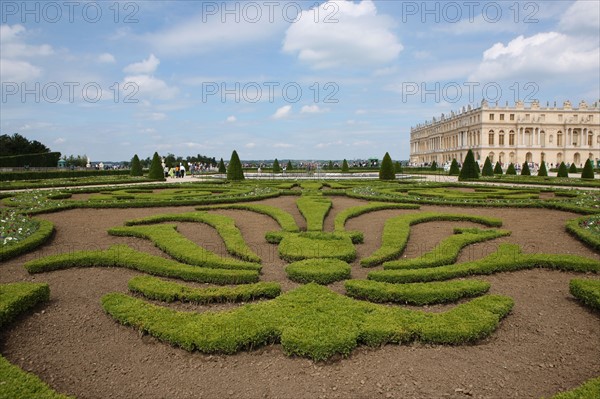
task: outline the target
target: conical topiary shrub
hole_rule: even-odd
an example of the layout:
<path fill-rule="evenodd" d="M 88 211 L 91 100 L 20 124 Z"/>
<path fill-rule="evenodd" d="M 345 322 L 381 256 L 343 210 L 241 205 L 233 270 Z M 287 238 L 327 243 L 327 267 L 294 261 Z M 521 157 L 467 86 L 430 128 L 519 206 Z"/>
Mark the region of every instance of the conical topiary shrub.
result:
<path fill-rule="evenodd" d="M 395 175 L 394 166 L 391 158 L 388 152 L 386 152 L 384 156 L 382 161 L 381 166 L 379 173 L 379 179 L 382 180 L 393 180 L 395 179 Z"/>
<path fill-rule="evenodd" d="M 568 171 L 570 173 L 576 173 L 578 172 L 575 163 L 572 163 L 569 168 Z"/>
<path fill-rule="evenodd" d="M 568 170 L 564 162 L 561 162 L 561 164 L 559 166 L 557 174 L 557 177 L 569 177 L 568 174 Z"/>
<path fill-rule="evenodd" d="M 492 176 L 494 175 L 494 171 L 490 160 L 489 157 L 486 157 L 482 171 L 482 176 Z"/>
<path fill-rule="evenodd" d="M 342 165 L 342 170 L 341 168 L 342 173 L 349 173 L 349 167 L 348 163 L 346 159 L 344 159 Z"/>
<path fill-rule="evenodd" d="M 458 176 L 460 173 L 460 168 L 455 158 L 453 158 L 449 171 L 449 175 L 456 176 Z"/>
<path fill-rule="evenodd" d="M 591 159 L 587 159 L 587 160 L 582 171 L 581 178 L 584 179 L 594 179 L 594 172 L 593 165 Z"/>
<path fill-rule="evenodd" d="M 275 159 L 273 163 L 273 173 L 281 173 L 281 168 L 277 159 Z"/>
<path fill-rule="evenodd" d="M 402 165 L 401 162 L 397 161 L 396 161 L 394 165 L 395 173 L 403 173 Z"/>
<path fill-rule="evenodd" d="M 437 170 L 437 162 L 434 160 L 431 165 L 430 169 L 434 171 Z"/>
<path fill-rule="evenodd" d="M 469 150 L 466 156 L 461 170 L 459 176 L 459 180 L 475 179 L 479 179 L 479 167 L 477 163 L 474 158 L 472 150 Z"/>
<path fill-rule="evenodd" d="M 286 170 L 289 171 L 293 170 L 293 166 L 291 162 L 291 160 L 289 160 L 286 166 Z"/>
<path fill-rule="evenodd" d="M 503 173 L 502 167 L 499 161 L 497 161 L 494 168 L 494 174 L 500 175 L 504 174 Z"/>
<path fill-rule="evenodd" d="M 531 174 L 530 169 L 527 162 L 524 162 L 522 166 L 521 173 L 522 176 L 530 176 Z"/>
<path fill-rule="evenodd" d="M 221 173 L 227 173 L 227 170 L 224 163 L 223 158 L 221 158 L 218 165 L 218 172 Z"/>
<path fill-rule="evenodd" d="M 237 153 L 235 149 L 232 153 L 230 161 L 228 166 L 227 173 L 227 180 L 236 181 L 240 181 L 245 179 L 243 171 L 241 162 Z"/>
<path fill-rule="evenodd" d="M 506 174 L 507 175 L 516 175 L 516 170 L 513 163 L 510 163 L 507 169 Z"/>
<path fill-rule="evenodd" d="M 152 180 L 157 180 L 164 181 L 165 179 L 163 168 L 161 163 L 161 159 L 157 152 L 155 152 L 152 160 L 148 175 L 148 178 Z"/>
<path fill-rule="evenodd" d="M 546 167 L 545 162 L 542 161 L 540 167 L 538 171 L 538 176 L 542 177 L 546 177 L 548 176 L 548 172 Z"/>
<path fill-rule="evenodd" d="M 136 153 L 132 159 L 131 164 L 130 175 L 133 176 L 143 176 L 143 170 L 141 165 L 140 160 L 137 154 Z"/>

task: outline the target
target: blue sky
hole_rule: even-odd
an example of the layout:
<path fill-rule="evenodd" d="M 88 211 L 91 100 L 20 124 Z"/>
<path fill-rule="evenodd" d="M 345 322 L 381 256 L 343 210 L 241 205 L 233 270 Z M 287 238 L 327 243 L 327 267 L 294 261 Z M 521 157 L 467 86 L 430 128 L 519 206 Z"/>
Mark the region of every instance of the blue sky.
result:
<path fill-rule="evenodd" d="M 600 100 L 600 1 L 497 1 L 493 2 L 351 1 L 174 1 L 28 2 L 0 1 L 0 79 L 2 83 L 0 123 L 0 134 L 20 133 L 65 154 L 86 154 L 93 160 L 128 160 L 136 153 L 144 158 L 154 153 L 184 155 L 202 154 L 227 159 L 235 148 L 243 159 L 350 159 L 380 157 L 388 150 L 393 159 L 408 159 L 410 127 L 468 105 L 477 105 L 484 99 L 512 104 L 517 100 L 561 103 L 567 99 L 577 105 L 581 99 L 591 103 Z"/>

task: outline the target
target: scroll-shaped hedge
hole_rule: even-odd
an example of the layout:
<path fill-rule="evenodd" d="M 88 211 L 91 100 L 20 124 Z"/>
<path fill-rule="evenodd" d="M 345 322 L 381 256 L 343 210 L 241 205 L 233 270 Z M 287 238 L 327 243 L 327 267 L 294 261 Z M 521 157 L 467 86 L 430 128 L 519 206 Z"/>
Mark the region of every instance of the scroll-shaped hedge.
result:
<path fill-rule="evenodd" d="M 582 279 L 572 279 L 570 282 L 570 293 L 586 305 L 600 312 L 600 280 Z"/>
<path fill-rule="evenodd" d="M 600 223 L 600 215 L 596 215 L 590 216 L 589 215 L 573 219 L 568 221 L 566 225 L 566 230 L 571 234 L 590 247 L 596 250 L 596 251 L 600 251 L 600 235 L 594 233 L 589 229 L 585 227 L 590 224 L 596 224 L 597 227 Z"/>
<path fill-rule="evenodd" d="M 349 278 L 351 274 L 351 268 L 349 264 L 342 260 L 336 259 L 327 259 L 320 258 L 316 259 L 308 259 L 292 263 L 286 266 L 285 270 L 289 278 L 294 281 L 301 283 L 307 283 L 311 282 L 326 285 L 336 281 L 340 281 Z"/>
<path fill-rule="evenodd" d="M 298 209 L 305 219 L 307 223 L 307 231 L 315 231 L 319 232 L 323 230 L 323 223 L 332 206 L 332 201 L 328 198 L 315 195 L 302 195 L 296 202 Z"/>
<path fill-rule="evenodd" d="M 222 257 L 198 245 L 176 231 L 177 225 L 162 224 L 160 225 L 117 227 L 108 230 L 109 234 L 117 236 L 130 236 L 148 239 L 153 242 L 155 246 L 179 261 L 191 265 L 211 268 L 226 269 L 236 269 L 255 270 L 259 271 L 262 268 L 260 264 L 241 261 L 236 259 Z"/>
<path fill-rule="evenodd" d="M 397 203 L 372 202 L 366 205 L 358 206 L 347 208 L 337 214 L 334 221 L 335 231 L 344 231 L 347 220 L 357 217 L 366 213 L 382 210 L 397 209 L 418 209 L 421 207 L 415 204 Z"/>
<path fill-rule="evenodd" d="M 31 308 L 39 303 L 49 301 L 50 291 L 48 284 L 43 283 L 39 283 L 17 282 L 19 283 L 0 284 L 0 329 L 12 321 L 15 317 Z"/>
<path fill-rule="evenodd" d="M 125 245 L 115 245 L 106 250 L 92 251 L 80 251 L 50 256 L 28 262 L 24 265 L 28 272 L 37 273 L 76 267 L 120 267 L 132 269 L 159 276 L 177 278 L 187 281 L 192 281 L 222 285 L 229 284 L 238 284 L 253 283 L 259 281 L 259 273 L 255 270 L 239 270 L 217 269 L 187 265 L 173 260 L 151 255 L 137 251 Z"/>
<path fill-rule="evenodd" d="M 289 232 L 299 232 L 300 230 L 292 216 L 284 210 L 273 206 L 261 204 L 225 204 L 223 205 L 206 206 L 195 208 L 199 210 L 218 209 L 232 209 L 245 210 L 269 216 L 277 222 L 284 231 Z"/>
<path fill-rule="evenodd" d="M 28 252 L 42 245 L 49 240 L 54 232 L 54 226 L 52 222 L 45 220 L 36 220 L 40 223 L 38 229 L 32 234 L 21 241 L 13 244 L 0 246 L 0 262 L 5 261 L 9 259 Z"/>
<path fill-rule="evenodd" d="M 509 313 L 513 305 L 512 298 L 488 295 L 457 306 L 446 313 L 428 313 L 358 301 L 338 294 L 322 286 L 312 283 L 300 287 L 269 301 L 247 305 L 230 311 L 197 313 L 181 312 L 159 306 L 119 293 L 106 294 L 102 299 L 102 305 L 105 311 L 122 324 L 131 326 L 164 341 L 190 351 L 197 350 L 208 353 L 233 353 L 275 342 L 280 342 L 286 354 L 307 357 L 316 360 L 325 360 L 336 354 L 347 356 L 359 344 L 378 346 L 388 343 L 401 343 L 415 341 L 444 344 L 457 344 L 476 341 L 491 334 L 497 327 L 500 320 Z"/>

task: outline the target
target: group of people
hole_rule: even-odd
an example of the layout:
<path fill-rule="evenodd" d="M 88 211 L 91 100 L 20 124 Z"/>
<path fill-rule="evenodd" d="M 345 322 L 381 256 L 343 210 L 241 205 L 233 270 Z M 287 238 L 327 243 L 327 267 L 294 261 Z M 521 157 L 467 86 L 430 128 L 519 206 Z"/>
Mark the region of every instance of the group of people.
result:
<path fill-rule="evenodd" d="M 175 167 L 171 167 L 165 166 L 164 168 L 165 178 L 169 177 L 174 178 L 184 178 L 185 176 L 186 170 L 183 164 L 181 164 Z"/>

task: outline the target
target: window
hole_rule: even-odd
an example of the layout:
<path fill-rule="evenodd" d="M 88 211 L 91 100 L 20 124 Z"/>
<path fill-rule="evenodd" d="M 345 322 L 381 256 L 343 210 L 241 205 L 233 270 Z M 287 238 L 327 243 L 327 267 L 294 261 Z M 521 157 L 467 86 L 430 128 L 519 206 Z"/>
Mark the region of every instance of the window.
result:
<path fill-rule="evenodd" d="M 588 146 L 593 146 L 593 133 L 589 133 L 588 136 Z"/>
<path fill-rule="evenodd" d="M 510 114 L 509 117 L 510 121 L 514 121 L 515 114 L 514 116 L 514 114 Z"/>
<path fill-rule="evenodd" d="M 504 114 L 500 114 L 500 121 L 504 121 Z"/>
<path fill-rule="evenodd" d="M 493 114 L 489 114 L 489 120 L 492 121 L 494 120 L 494 114 L 492 113 Z"/>
<path fill-rule="evenodd" d="M 505 143 L 504 137 L 504 133 L 502 132 L 500 132 L 499 136 L 499 140 L 498 144 L 501 146 L 503 146 Z"/>
<path fill-rule="evenodd" d="M 493 133 L 489 133 L 489 145 L 494 145 L 494 133 L 492 132 Z"/>
<path fill-rule="evenodd" d="M 529 121 L 530 119 L 530 114 L 525 114 L 525 121 Z"/>
<path fill-rule="evenodd" d="M 511 131 L 509 135 L 509 144 L 510 146 L 514 146 L 515 144 L 515 135 L 513 131 Z"/>
<path fill-rule="evenodd" d="M 540 120 L 541 122 L 545 122 L 545 114 L 541 114 L 540 116 Z"/>
<path fill-rule="evenodd" d="M 557 146 L 562 146 L 563 144 L 563 135 L 561 131 L 560 130 L 557 134 Z"/>

